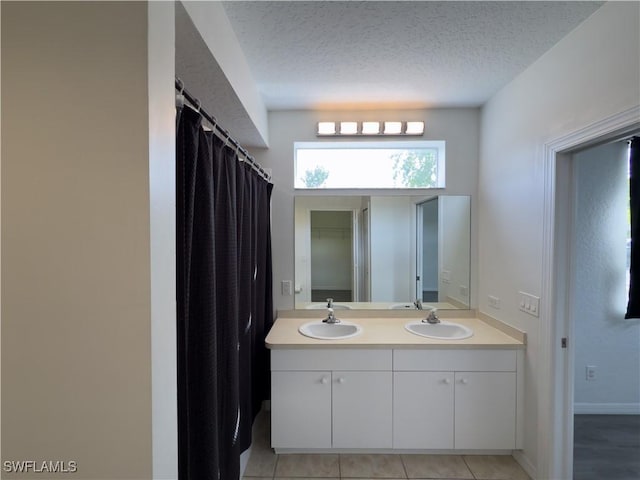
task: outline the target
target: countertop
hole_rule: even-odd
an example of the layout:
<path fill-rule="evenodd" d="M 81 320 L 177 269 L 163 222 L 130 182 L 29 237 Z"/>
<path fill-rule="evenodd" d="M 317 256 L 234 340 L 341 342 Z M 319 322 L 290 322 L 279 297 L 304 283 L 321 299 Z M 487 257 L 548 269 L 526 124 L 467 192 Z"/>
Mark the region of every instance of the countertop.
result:
<path fill-rule="evenodd" d="M 305 317 L 287 316 L 277 318 L 265 341 L 268 349 L 317 348 L 439 348 L 463 348 L 476 349 L 481 348 L 504 349 L 513 349 L 524 348 L 526 343 L 526 335 L 507 325 L 492 319 L 485 321 L 479 318 L 448 317 L 441 320 L 460 324 L 471 328 L 474 333 L 472 337 L 460 340 L 442 340 L 423 337 L 408 332 L 403 326 L 412 318 L 385 317 L 357 318 L 345 318 L 343 322 L 356 323 L 362 327 L 362 332 L 357 336 L 340 340 L 320 340 L 307 337 L 298 332 L 298 327 L 314 320 L 320 321 L 323 317 L 311 318 Z M 336 311 L 338 318 L 340 318 L 340 312 Z"/>

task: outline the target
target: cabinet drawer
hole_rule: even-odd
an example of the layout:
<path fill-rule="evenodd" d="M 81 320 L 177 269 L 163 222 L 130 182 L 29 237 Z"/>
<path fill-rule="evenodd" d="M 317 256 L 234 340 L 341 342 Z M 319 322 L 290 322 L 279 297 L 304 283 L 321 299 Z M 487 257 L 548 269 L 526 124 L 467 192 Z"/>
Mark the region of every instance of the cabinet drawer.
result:
<path fill-rule="evenodd" d="M 486 350 L 438 349 L 410 350 L 393 350 L 393 359 L 394 371 L 516 371 L 516 350 Z"/>
<path fill-rule="evenodd" d="M 307 371 L 323 370 L 362 371 L 390 371 L 392 367 L 392 350 L 370 349 L 284 349 L 271 351 L 271 371 L 292 371 L 296 370 Z"/>

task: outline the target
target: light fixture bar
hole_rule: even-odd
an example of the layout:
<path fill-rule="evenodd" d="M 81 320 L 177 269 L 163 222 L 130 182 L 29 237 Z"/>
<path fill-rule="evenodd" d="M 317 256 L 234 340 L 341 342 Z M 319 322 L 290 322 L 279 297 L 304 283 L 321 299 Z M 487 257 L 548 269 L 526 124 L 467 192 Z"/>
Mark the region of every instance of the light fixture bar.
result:
<path fill-rule="evenodd" d="M 317 136 L 422 136 L 425 131 L 425 123 L 422 121 L 386 121 L 382 122 L 378 121 L 365 121 L 361 122 L 353 121 L 349 121 L 331 122 L 323 121 L 317 123 Z"/>

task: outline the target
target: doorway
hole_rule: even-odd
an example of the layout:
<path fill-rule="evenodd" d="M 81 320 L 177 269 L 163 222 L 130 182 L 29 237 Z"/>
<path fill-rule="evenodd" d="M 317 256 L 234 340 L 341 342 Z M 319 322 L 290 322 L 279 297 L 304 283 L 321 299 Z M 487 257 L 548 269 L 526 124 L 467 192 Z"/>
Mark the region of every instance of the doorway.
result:
<path fill-rule="evenodd" d="M 570 301 L 569 308 L 573 348 L 573 403 L 574 418 L 573 480 L 583 480 L 640 478 L 640 428 L 638 407 L 640 403 L 640 326 L 639 320 L 625 320 L 628 286 L 628 249 L 630 233 L 629 218 L 628 141 L 615 141 L 576 152 L 571 157 L 574 189 L 573 198 L 574 209 L 571 245 Z"/>
<path fill-rule="evenodd" d="M 572 156 L 577 151 L 627 138 L 640 131 L 640 108 L 635 107 L 553 141 L 544 146 L 544 181 L 545 187 L 543 224 L 542 297 L 548 299 L 541 310 L 540 332 L 541 336 L 539 365 L 541 373 L 540 392 L 538 406 L 539 425 L 537 475 L 541 478 L 573 478 L 573 437 L 575 344 L 571 319 L 571 281 L 572 268 L 571 231 L 575 204 L 572 189 L 568 186 L 573 185 Z"/>
<path fill-rule="evenodd" d="M 355 262 L 354 216 L 352 211 L 330 211 L 312 210 L 310 214 L 310 230 L 311 298 L 311 302 L 322 302 L 331 297 L 336 302 L 353 302 L 356 296 L 355 287 L 356 277 L 353 270 Z"/>
<path fill-rule="evenodd" d="M 442 269 L 440 264 L 439 239 L 439 196 L 417 204 L 416 209 L 417 222 L 416 231 L 416 298 L 423 302 L 439 302 L 439 273 Z"/>

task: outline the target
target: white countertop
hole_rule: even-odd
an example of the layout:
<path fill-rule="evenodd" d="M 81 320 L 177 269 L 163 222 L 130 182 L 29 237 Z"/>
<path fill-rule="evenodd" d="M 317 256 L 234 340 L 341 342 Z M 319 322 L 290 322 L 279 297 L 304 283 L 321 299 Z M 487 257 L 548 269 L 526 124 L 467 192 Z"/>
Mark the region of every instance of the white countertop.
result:
<path fill-rule="evenodd" d="M 345 322 L 356 323 L 362 327 L 362 332 L 357 336 L 340 340 L 320 340 L 307 337 L 298 332 L 298 327 L 315 319 L 306 316 L 289 316 L 277 318 L 265 341 L 268 349 L 297 348 L 469 348 L 516 349 L 525 347 L 526 339 L 525 334 L 494 320 L 492 322 L 495 327 L 478 318 L 449 317 L 441 320 L 460 324 L 471 328 L 474 333 L 472 337 L 460 340 L 442 340 L 423 337 L 408 332 L 403 326 L 412 320 L 411 318 L 386 317 L 358 318 L 344 318 Z M 319 314 L 315 320 L 320 321 L 323 317 Z M 336 315 L 340 318 L 340 311 L 336 311 Z"/>

